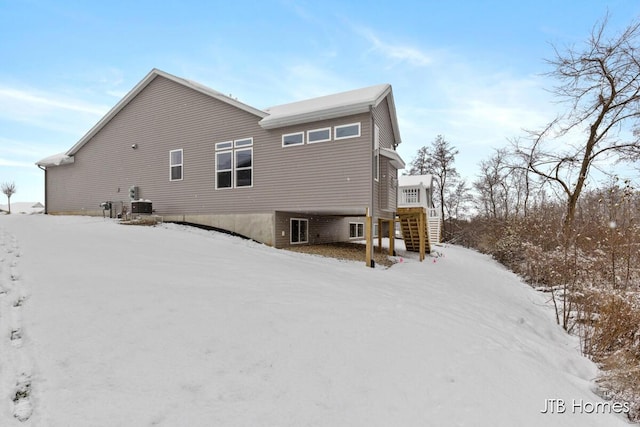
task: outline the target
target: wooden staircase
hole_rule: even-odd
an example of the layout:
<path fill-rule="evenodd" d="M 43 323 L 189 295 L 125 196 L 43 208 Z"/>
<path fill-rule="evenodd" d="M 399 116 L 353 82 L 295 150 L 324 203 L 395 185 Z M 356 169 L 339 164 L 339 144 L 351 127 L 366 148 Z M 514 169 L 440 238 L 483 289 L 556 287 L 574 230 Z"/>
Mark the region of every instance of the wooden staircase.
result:
<path fill-rule="evenodd" d="M 401 229 L 406 250 L 420 253 L 420 262 L 425 258 L 425 254 L 431 252 L 431 245 L 429 235 L 429 224 L 426 209 L 421 207 L 413 207 L 409 208 L 398 208 L 398 217 L 401 225 Z"/>
<path fill-rule="evenodd" d="M 441 232 L 442 226 L 440 216 L 433 216 L 427 218 L 429 237 L 431 244 L 435 244 L 440 243 L 441 239 Z"/>

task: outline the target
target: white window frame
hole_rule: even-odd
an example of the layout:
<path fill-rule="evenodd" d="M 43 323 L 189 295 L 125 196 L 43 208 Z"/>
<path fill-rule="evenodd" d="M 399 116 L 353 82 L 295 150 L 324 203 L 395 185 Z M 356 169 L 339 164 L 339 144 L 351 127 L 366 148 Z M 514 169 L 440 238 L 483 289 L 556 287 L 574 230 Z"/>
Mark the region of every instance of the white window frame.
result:
<path fill-rule="evenodd" d="M 254 183 L 253 164 L 254 159 L 253 150 L 253 138 L 252 137 L 220 142 L 215 144 L 215 190 L 223 190 L 239 188 L 252 188 Z M 239 168 L 237 166 L 237 154 L 244 151 L 250 151 L 251 155 L 251 166 Z M 251 185 L 237 185 L 237 172 L 246 170 L 251 170 Z M 218 172 L 230 172 L 231 178 L 231 185 L 228 187 L 219 187 Z M 223 154 L 230 154 L 231 158 L 231 169 L 219 169 L 219 165 L 218 156 Z"/>
<path fill-rule="evenodd" d="M 237 148 L 243 148 L 251 146 L 253 146 L 253 138 L 251 137 L 249 138 L 245 138 L 234 140 L 234 147 Z"/>
<path fill-rule="evenodd" d="M 349 238 L 352 239 L 360 239 L 364 238 L 364 223 L 362 222 L 349 222 Z M 355 235 L 352 235 L 352 226 L 355 226 Z"/>
<path fill-rule="evenodd" d="M 323 128 L 308 130 L 307 133 L 307 143 L 310 144 L 319 143 L 324 142 L 331 141 L 331 127 L 325 127 L 327 128 Z M 324 139 L 314 140 L 312 142 L 311 134 L 315 132 L 321 132 L 324 131 L 328 131 L 328 138 Z"/>
<path fill-rule="evenodd" d="M 309 220 L 305 218 L 290 218 L 290 244 L 294 245 L 297 244 L 307 244 L 309 241 Z M 293 239 L 293 225 L 294 221 L 303 222 L 307 223 L 306 224 L 306 240 L 302 241 L 300 239 L 300 226 L 298 226 L 298 235 L 297 237 L 298 241 L 294 242 Z"/>
<path fill-rule="evenodd" d="M 361 124 L 362 123 L 358 122 L 357 123 L 353 123 L 337 126 L 334 127 L 334 140 L 341 140 L 345 139 L 356 138 L 361 136 Z M 358 132 L 357 130 L 357 135 L 350 135 L 346 136 L 338 137 L 338 129 L 347 128 L 347 127 L 351 127 L 353 126 L 357 126 Z"/>
<path fill-rule="evenodd" d="M 282 147 L 286 147 L 304 145 L 305 141 L 305 135 L 304 131 L 299 131 L 301 132 L 297 132 L 285 134 L 282 135 Z M 301 137 L 301 142 L 286 144 L 285 143 L 285 138 L 290 136 L 294 136 L 295 135 L 300 135 Z"/>
<path fill-rule="evenodd" d="M 243 148 L 234 150 L 233 160 L 232 185 L 233 188 L 249 188 L 253 187 L 253 147 L 249 147 L 245 148 Z M 239 152 L 244 152 L 248 150 L 251 154 L 251 166 L 247 167 L 238 167 L 237 162 L 237 156 Z M 251 185 L 243 185 L 239 186 L 237 176 L 238 171 L 244 171 L 249 169 L 251 172 Z"/>
<path fill-rule="evenodd" d="M 218 151 L 224 150 L 228 150 L 233 148 L 233 141 L 226 141 L 224 142 L 220 142 L 215 144 L 215 150 Z"/>
<path fill-rule="evenodd" d="M 234 173 L 233 168 L 235 160 L 234 155 L 232 150 L 226 150 L 222 151 L 215 152 L 216 171 L 215 172 L 215 186 L 216 190 L 226 190 L 234 188 Z M 231 180 L 231 185 L 227 187 L 220 187 L 219 185 L 218 172 L 230 172 Z M 220 162 L 218 160 L 218 156 L 224 154 L 230 154 L 231 158 L 230 165 L 230 169 L 219 169 Z"/>
<path fill-rule="evenodd" d="M 170 150 L 170 160 L 169 158 L 170 171 L 169 180 L 172 181 L 182 181 L 184 177 L 184 154 L 183 149 L 176 149 L 174 150 Z M 180 178 L 178 179 L 173 179 L 173 174 L 172 172 L 174 167 L 180 167 Z M 180 163 L 178 164 L 173 164 L 173 153 L 175 153 L 176 152 L 180 152 Z"/>

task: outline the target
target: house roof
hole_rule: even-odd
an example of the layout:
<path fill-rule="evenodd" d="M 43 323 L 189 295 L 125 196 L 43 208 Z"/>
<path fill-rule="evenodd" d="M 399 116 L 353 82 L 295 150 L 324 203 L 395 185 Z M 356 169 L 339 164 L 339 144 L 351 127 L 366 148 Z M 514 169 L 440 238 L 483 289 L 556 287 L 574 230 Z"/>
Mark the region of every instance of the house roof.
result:
<path fill-rule="evenodd" d="M 36 165 L 44 167 L 58 166 L 67 164 L 74 163 L 74 158 L 70 156 L 65 153 L 59 153 L 54 155 L 47 157 L 37 162 Z"/>
<path fill-rule="evenodd" d="M 270 129 L 351 115 L 368 112 L 371 107 L 377 107 L 388 95 L 388 102 L 391 114 L 395 143 L 400 144 L 400 138 L 396 116 L 395 105 L 393 100 L 391 84 L 381 84 L 363 88 L 271 107 L 264 110 L 269 114 L 258 123 L 264 128 Z"/>
<path fill-rule="evenodd" d="M 54 155 L 38 161 L 36 165 L 44 167 L 57 166 L 73 163 L 73 156 L 133 99 L 157 77 L 160 76 L 219 100 L 256 116 L 260 119 L 259 123 L 264 129 L 269 129 L 367 112 L 373 107 L 378 106 L 386 97 L 389 106 L 395 142 L 396 145 L 400 143 L 400 137 L 391 85 L 387 84 L 376 85 L 331 95 L 271 107 L 264 111 L 250 106 L 194 81 L 178 77 L 154 68 L 130 91 L 72 147 L 67 152 Z"/>
<path fill-rule="evenodd" d="M 134 98 L 157 77 L 160 76 L 190 88 L 255 115 L 261 118 L 267 115 L 265 112 L 245 104 L 210 88 L 193 81 L 175 76 L 160 70 L 154 68 L 92 128 L 69 150 L 65 154 L 71 157 L 94 136 L 119 112 Z"/>
<path fill-rule="evenodd" d="M 398 183 L 400 187 L 416 187 L 421 186 L 427 188 L 431 188 L 433 184 L 434 176 L 430 174 L 423 175 L 403 175 L 399 177 Z"/>

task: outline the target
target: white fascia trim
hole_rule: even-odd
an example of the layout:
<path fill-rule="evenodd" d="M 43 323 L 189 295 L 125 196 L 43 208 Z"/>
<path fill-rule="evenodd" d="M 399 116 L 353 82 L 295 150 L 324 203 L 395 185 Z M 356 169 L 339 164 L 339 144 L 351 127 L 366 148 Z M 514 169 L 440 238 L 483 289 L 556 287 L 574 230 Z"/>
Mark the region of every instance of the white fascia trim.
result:
<path fill-rule="evenodd" d="M 273 129 L 292 125 L 301 124 L 322 120 L 338 118 L 346 116 L 369 112 L 370 103 L 367 102 L 363 104 L 339 107 L 326 110 L 314 111 L 283 116 L 268 116 L 258 122 L 263 129 Z"/>

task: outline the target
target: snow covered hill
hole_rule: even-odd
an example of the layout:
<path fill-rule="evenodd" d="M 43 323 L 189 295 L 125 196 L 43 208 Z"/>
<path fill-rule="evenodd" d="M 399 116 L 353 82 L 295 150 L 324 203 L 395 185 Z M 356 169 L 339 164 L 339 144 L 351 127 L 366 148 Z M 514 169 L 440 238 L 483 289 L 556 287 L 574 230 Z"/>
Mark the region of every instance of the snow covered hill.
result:
<path fill-rule="evenodd" d="M 542 426 L 613 426 L 626 424 L 618 409 L 592 392 L 597 369 L 579 354 L 577 341 L 557 327 L 545 299 L 484 255 L 456 247 L 441 248 L 442 256 L 419 263 L 409 255 L 390 269 L 367 269 L 363 263 L 344 262 L 279 250 L 224 235 L 167 224 L 159 227 L 124 226 L 103 218 L 0 215 L 0 426 Z M 554 398 L 554 413 L 541 413 Z"/>

